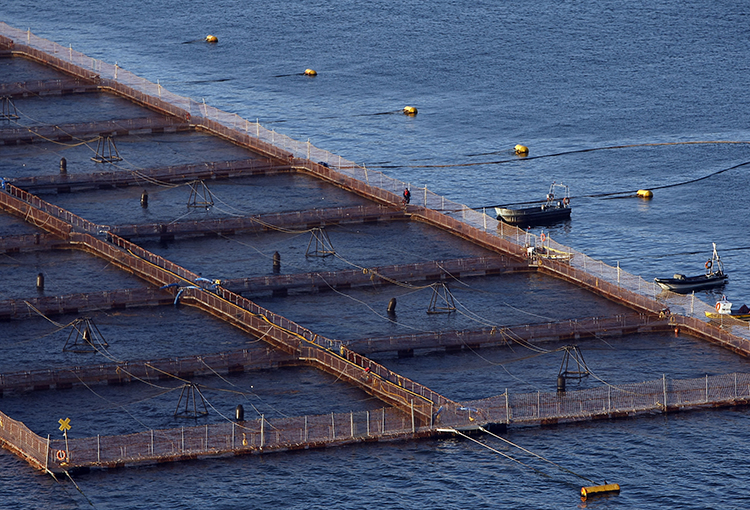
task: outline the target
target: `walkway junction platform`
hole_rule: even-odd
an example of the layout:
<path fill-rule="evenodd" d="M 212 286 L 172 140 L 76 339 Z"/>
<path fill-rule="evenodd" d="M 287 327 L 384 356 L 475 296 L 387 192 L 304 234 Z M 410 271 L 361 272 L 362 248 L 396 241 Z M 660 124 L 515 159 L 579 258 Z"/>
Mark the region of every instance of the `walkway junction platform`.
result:
<path fill-rule="evenodd" d="M 212 359 L 210 363 L 230 367 L 292 362 L 303 362 L 358 388 L 384 402 L 381 410 L 278 419 L 235 420 L 213 425 L 146 431 L 124 436 L 102 436 L 56 440 L 42 438 L 17 421 L 0 413 L 0 442 L 38 469 L 51 473 L 218 456 L 312 448 L 366 441 L 400 440 L 442 434 L 445 429 L 478 430 L 480 426 L 540 425 L 715 406 L 746 405 L 750 400 L 750 374 L 738 374 L 674 381 L 665 379 L 643 383 L 570 392 L 501 395 L 472 402 L 456 402 L 367 358 L 355 349 L 374 352 L 379 348 L 393 348 L 390 340 L 346 344 L 319 335 L 259 305 L 216 282 L 210 281 L 129 241 L 110 228 L 85 220 L 24 190 L 20 182 L 6 182 L 0 192 L 0 208 L 45 232 L 44 243 L 55 237 L 69 247 L 90 253 L 160 289 L 139 297 L 142 301 L 169 299 L 202 310 L 268 343 L 275 355 L 254 361 Z M 0 23 L 0 55 L 30 59 L 62 72 L 87 87 L 124 97 L 157 113 L 159 117 L 67 126 L 63 129 L 36 128 L 0 130 L 2 143 L 37 142 L 41 136 L 64 140 L 67 136 L 118 135 L 135 130 L 198 130 L 228 140 L 250 151 L 269 168 L 286 166 L 368 199 L 387 213 L 427 224 L 498 254 L 516 266 L 567 281 L 633 310 L 640 321 L 655 327 L 667 326 L 718 344 L 745 356 L 750 354 L 750 334 L 746 324 L 718 326 L 700 319 L 709 305 L 674 294 L 660 294 L 656 286 L 550 240 L 545 241 L 426 190 L 412 188 L 412 204 L 402 208 L 400 195 L 405 183 L 274 132 L 239 117 L 171 93 L 128 72 Z M 150 370 L 151 364 L 114 367 L 118 380 Z M 444 340 L 417 337 L 400 341 L 416 350 Z M 58 372 L 40 376 L 37 386 L 57 387 Z M 648 326 L 626 322 L 615 318 L 620 331 Z M 172 376 L 189 371 L 183 365 L 164 367 Z M 39 83 L 36 91 L 60 89 L 64 86 Z M 541 253 L 565 253 L 565 258 L 545 258 Z M 571 336 L 583 331 L 558 327 Z M 99 377 L 114 377 L 107 366 Z M 58 379 L 61 388 L 73 382 Z"/>

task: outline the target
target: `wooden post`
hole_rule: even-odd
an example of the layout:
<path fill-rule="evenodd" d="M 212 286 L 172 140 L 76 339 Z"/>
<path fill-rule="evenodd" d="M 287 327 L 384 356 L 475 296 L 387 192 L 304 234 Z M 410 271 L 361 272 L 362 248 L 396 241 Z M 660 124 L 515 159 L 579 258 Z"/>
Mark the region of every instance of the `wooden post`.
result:
<path fill-rule="evenodd" d="M 367 427 L 367 435 L 369 438 L 370 434 L 370 415 L 369 411 L 366 411 Z M 735 382 L 736 380 L 736 375 L 735 377 Z M 736 387 L 736 382 L 735 385 Z M 735 392 L 736 394 L 736 389 Z"/>
<path fill-rule="evenodd" d="M 335 419 L 333 411 L 331 414 L 332 421 L 332 425 L 331 432 L 332 430 L 332 435 L 331 439 L 334 440 L 335 440 Z"/>
<path fill-rule="evenodd" d="M 261 417 L 260 438 L 260 447 L 263 448 L 265 444 L 264 429 L 264 414 L 262 414 Z"/>
<path fill-rule="evenodd" d="M 308 440 L 308 417 L 309 416 L 305 415 L 304 426 L 304 442 L 306 443 Z"/>
<path fill-rule="evenodd" d="M 355 434 L 354 432 L 354 428 L 353 411 L 350 411 L 350 426 L 351 436 L 353 439 Z"/>
<path fill-rule="evenodd" d="M 667 394 L 666 377 L 664 373 L 663 376 L 663 389 L 664 407 L 664 411 L 666 414 L 667 410 Z"/>

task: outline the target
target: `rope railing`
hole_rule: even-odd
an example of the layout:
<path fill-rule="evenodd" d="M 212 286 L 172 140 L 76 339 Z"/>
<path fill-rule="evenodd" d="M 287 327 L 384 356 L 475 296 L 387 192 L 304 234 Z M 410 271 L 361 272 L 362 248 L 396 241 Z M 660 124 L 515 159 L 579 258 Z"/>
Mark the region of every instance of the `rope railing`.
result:
<path fill-rule="evenodd" d="M 428 423 L 420 425 L 410 413 L 387 408 L 364 411 L 274 419 L 260 418 L 244 421 L 236 421 L 140 432 L 126 435 L 60 439 L 47 440 L 33 433 L 23 424 L 0 413 L 0 440 L 13 446 L 38 468 L 60 471 L 74 467 L 108 467 L 149 462 L 160 462 L 233 452 L 237 454 L 324 446 L 328 444 L 352 442 L 373 438 L 384 439 L 434 433 L 440 427 L 469 427 L 491 423 L 523 426 L 560 421 L 577 421 L 598 418 L 613 418 L 651 412 L 665 412 L 724 405 L 746 405 L 750 400 L 750 375 L 744 372 L 687 379 L 659 379 L 638 383 L 557 393 L 544 392 L 513 394 L 506 392 L 495 397 L 456 404 L 447 403 L 433 410 Z"/>

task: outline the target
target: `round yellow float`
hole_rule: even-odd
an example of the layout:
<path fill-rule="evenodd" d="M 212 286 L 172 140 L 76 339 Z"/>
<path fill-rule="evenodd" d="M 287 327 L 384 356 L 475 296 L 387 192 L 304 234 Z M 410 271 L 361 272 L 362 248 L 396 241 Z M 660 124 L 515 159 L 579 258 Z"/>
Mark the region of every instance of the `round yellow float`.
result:
<path fill-rule="evenodd" d="M 317 72 L 314 70 L 309 68 L 304 71 L 304 75 L 309 76 L 317 76 Z"/>
<path fill-rule="evenodd" d="M 641 198 L 647 199 L 651 199 L 653 196 L 653 191 L 649 190 L 642 189 L 637 191 L 637 196 Z"/>
<path fill-rule="evenodd" d="M 218 38 L 216 36 L 212 35 L 207 35 L 205 41 L 211 43 L 216 43 L 218 42 Z"/>
<path fill-rule="evenodd" d="M 517 144 L 514 148 L 516 154 L 519 155 L 528 155 L 529 151 L 528 147 L 520 144 Z"/>
<path fill-rule="evenodd" d="M 418 112 L 417 108 L 412 106 L 405 106 L 403 109 L 403 114 L 413 116 L 417 114 Z"/>

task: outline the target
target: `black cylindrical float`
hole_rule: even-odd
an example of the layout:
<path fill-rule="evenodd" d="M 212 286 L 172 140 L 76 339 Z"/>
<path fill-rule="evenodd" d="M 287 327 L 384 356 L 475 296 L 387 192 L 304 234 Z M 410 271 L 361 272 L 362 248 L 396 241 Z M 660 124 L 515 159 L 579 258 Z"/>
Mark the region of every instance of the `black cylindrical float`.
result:
<path fill-rule="evenodd" d="M 396 309 L 396 306 L 397 302 L 396 298 L 391 298 L 388 305 L 387 310 L 388 313 L 395 313 Z"/>
<path fill-rule="evenodd" d="M 275 251 L 273 255 L 273 270 L 276 274 L 280 271 L 280 263 L 281 265 L 280 259 L 281 259 L 280 255 L 278 251 Z"/>
<path fill-rule="evenodd" d="M 566 390 L 566 380 L 564 376 L 562 375 L 558 375 L 557 380 L 557 389 L 558 393 L 564 393 Z"/>
<path fill-rule="evenodd" d="M 237 421 L 244 421 L 244 408 L 241 404 L 237 405 L 235 416 Z"/>
<path fill-rule="evenodd" d="M 36 281 L 36 285 L 37 289 L 42 290 L 44 289 L 44 277 L 43 273 L 38 273 Z"/>
<path fill-rule="evenodd" d="M 147 208 L 148 206 L 148 194 L 146 190 L 144 190 L 141 197 L 140 201 L 141 205 L 143 208 Z"/>
<path fill-rule="evenodd" d="M 66 158 L 62 157 L 60 161 L 60 174 L 66 174 L 67 172 L 67 163 Z"/>

